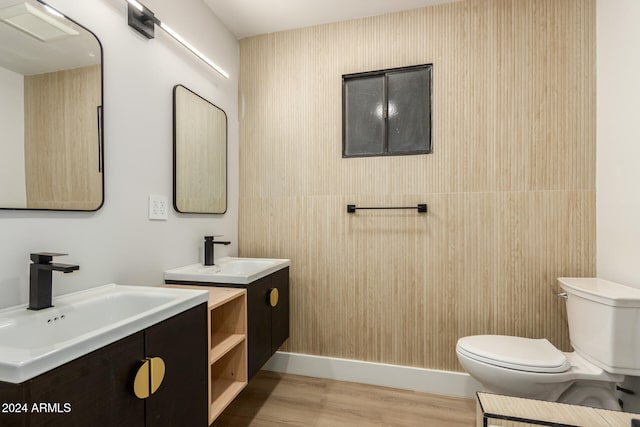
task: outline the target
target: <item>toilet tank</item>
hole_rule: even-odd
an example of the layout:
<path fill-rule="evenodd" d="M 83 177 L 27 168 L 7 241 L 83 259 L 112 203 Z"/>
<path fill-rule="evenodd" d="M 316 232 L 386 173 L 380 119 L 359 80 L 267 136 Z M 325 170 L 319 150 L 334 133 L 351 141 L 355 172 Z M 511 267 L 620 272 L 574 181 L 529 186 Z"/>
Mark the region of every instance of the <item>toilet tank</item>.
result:
<path fill-rule="evenodd" d="M 566 306 L 571 345 L 579 355 L 608 372 L 618 374 L 640 376 L 640 289 L 634 288 L 597 278 L 559 278 L 559 285 L 567 293 Z"/>

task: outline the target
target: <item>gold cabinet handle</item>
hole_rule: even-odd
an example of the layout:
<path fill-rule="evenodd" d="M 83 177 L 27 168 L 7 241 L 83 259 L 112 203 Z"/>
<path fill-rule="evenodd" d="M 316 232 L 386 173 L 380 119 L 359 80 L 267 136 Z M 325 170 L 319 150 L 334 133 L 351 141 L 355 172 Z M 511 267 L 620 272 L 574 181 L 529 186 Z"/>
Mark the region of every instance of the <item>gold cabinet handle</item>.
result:
<path fill-rule="evenodd" d="M 154 394 L 158 389 L 162 383 L 165 375 L 165 364 L 163 360 L 159 357 L 154 357 L 149 359 L 151 366 L 151 372 L 150 379 L 151 377 L 150 386 L 151 394 Z"/>
<path fill-rule="evenodd" d="M 276 307 L 278 303 L 279 299 L 279 292 L 277 288 L 271 288 L 269 291 L 269 303 L 271 307 Z"/>
<path fill-rule="evenodd" d="M 146 399 L 157 391 L 164 379 L 166 369 L 164 361 L 159 357 L 147 358 L 143 360 L 141 365 L 136 373 L 133 386 L 135 396 L 141 399 Z"/>
<path fill-rule="evenodd" d="M 150 364 L 149 360 L 145 359 L 135 375 L 133 387 L 135 396 L 141 399 L 147 399 L 150 395 Z"/>

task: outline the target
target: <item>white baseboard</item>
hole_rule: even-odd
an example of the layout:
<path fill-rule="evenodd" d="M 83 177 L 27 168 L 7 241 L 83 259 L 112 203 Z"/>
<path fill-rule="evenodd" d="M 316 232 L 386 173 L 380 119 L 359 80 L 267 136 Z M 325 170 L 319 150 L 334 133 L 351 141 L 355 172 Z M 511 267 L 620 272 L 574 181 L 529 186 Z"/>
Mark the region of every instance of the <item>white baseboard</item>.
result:
<path fill-rule="evenodd" d="M 328 357 L 284 352 L 276 352 L 264 366 L 263 370 L 299 375 L 368 384 L 456 397 L 475 398 L 475 392 L 481 390 L 483 386 L 465 373 L 419 368 Z"/>

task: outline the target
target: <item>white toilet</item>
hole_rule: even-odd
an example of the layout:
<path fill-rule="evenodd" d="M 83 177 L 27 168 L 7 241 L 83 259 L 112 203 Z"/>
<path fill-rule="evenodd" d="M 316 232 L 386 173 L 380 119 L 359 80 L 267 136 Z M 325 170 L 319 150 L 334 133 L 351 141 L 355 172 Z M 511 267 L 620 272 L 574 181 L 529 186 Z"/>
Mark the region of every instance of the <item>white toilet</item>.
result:
<path fill-rule="evenodd" d="M 461 365 L 471 376 L 481 383 L 485 391 L 515 396 L 584 405 L 609 409 L 621 409 L 614 393 L 616 384 L 622 382 L 625 375 L 640 376 L 640 290 L 597 278 L 559 278 L 560 285 L 565 292 L 568 324 L 571 344 L 575 351 L 570 353 L 561 352 L 545 339 L 533 339 L 495 335 L 483 335 L 464 337 L 458 340 L 456 352 Z"/>

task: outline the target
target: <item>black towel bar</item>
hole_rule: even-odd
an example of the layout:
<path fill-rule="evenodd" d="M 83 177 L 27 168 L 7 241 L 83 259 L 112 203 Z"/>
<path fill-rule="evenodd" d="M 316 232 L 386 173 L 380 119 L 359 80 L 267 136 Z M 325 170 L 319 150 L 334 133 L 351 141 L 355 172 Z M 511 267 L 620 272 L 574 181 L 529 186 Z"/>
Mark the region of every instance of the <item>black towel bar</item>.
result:
<path fill-rule="evenodd" d="M 408 209 L 417 209 L 417 213 L 427 213 L 427 204 L 418 204 L 417 206 L 403 207 L 358 207 L 353 204 L 347 204 L 347 213 L 354 213 L 358 210 L 385 210 Z"/>

